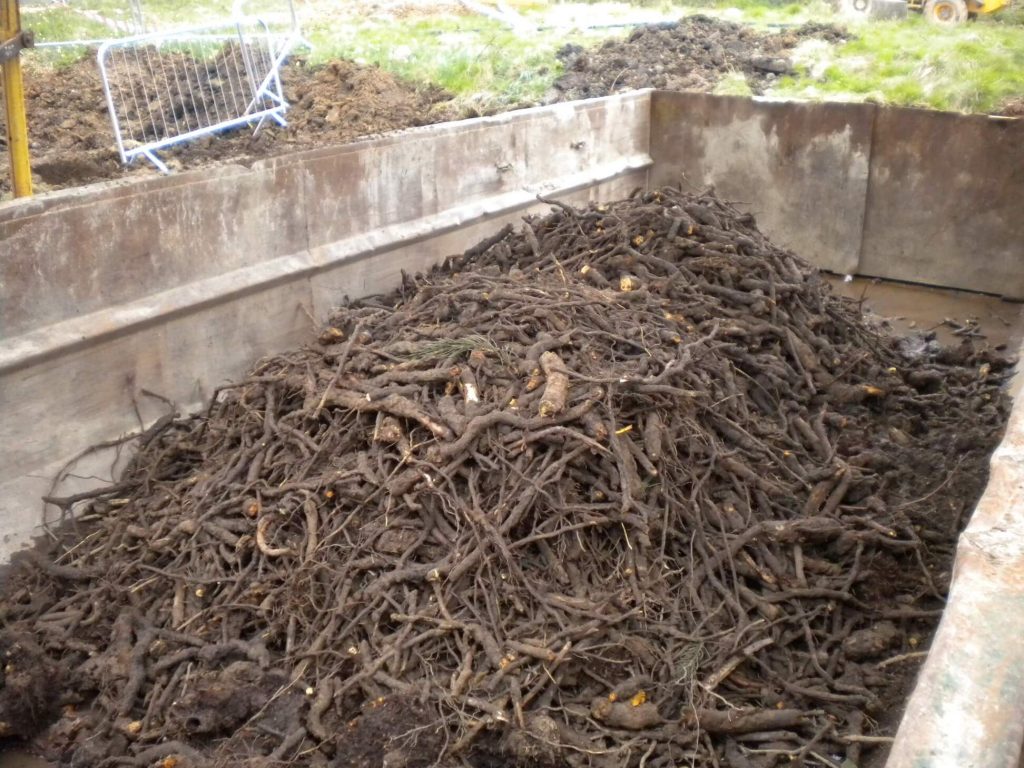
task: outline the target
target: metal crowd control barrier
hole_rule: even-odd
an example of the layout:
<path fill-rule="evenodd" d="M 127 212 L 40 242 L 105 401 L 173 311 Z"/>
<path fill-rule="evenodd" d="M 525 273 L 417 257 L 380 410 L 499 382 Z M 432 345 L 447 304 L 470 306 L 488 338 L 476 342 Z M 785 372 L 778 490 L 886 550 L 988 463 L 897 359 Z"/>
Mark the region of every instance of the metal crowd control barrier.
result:
<path fill-rule="evenodd" d="M 291 38 L 282 42 L 261 19 L 245 18 L 216 26 L 149 34 L 107 41 L 99 47 L 98 60 L 109 113 L 121 159 L 126 164 L 143 155 L 165 174 L 170 170 L 156 154 L 159 150 L 242 125 L 255 123 L 257 133 L 268 118 L 286 126 L 284 115 L 288 106 L 281 89 L 280 68 L 291 48 Z"/>

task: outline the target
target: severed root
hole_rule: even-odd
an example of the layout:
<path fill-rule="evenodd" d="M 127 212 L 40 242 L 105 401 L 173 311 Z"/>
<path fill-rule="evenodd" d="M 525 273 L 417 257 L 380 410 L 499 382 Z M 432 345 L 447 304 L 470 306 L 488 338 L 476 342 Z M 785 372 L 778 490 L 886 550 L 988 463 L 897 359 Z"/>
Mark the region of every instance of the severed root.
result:
<path fill-rule="evenodd" d="M 306 729 L 314 738 L 325 742 L 330 738 L 330 734 L 323 723 L 322 718 L 332 704 L 335 687 L 333 678 L 327 678 L 316 688 L 316 696 L 311 704 L 307 717 L 307 725 Z"/>
<path fill-rule="evenodd" d="M 180 763 L 172 758 L 184 757 L 188 759 L 192 765 L 198 766 L 202 764 L 202 756 L 194 749 L 187 744 L 180 741 L 166 741 L 144 750 L 140 752 L 130 761 L 130 765 L 142 768 L 149 766 L 158 759 L 165 758 L 162 762 L 163 765 L 175 765 Z"/>
<path fill-rule="evenodd" d="M 542 354 L 539 361 L 547 382 L 541 400 L 539 408 L 539 415 L 543 417 L 549 417 L 559 413 L 565 409 L 568 392 L 568 378 L 565 366 L 561 359 L 556 353 L 548 351 Z"/>
<path fill-rule="evenodd" d="M 259 520 L 257 524 L 256 535 L 256 543 L 259 550 L 268 557 L 292 556 L 296 554 L 294 550 L 288 547 L 271 547 L 268 543 L 266 537 L 268 528 L 273 524 L 274 520 L 271 515 L 264 515 Z"/>
<path fill-rule="evenodd" d="M 784 729 L 798 726 L 809 720 L 813 713 L 790 709 L 745 709 L 724 711 L 718 710 L 701 709 L 696 711 L 696 715 L 690 715 L 688 719 L 694 719 L 704 731 L 715 734 L 727 734 L 731 735 Z"/>
<path fill-rule="evenodd" d="M 596 697 L 591 704 L 591 713 L 595 719 L 609 727 L 630 730 L 644 730 L 656 727 L 662 724 L 663 720 L 656 705 L 648 700 L 644 696 L 636 695 L 632 699 L 622 700 L 615 700 L 611 697 Z"/>
<path fill-rule="evenodd" d="M 430 417 L 422 408 L 406 397 L 395 394 L 388 395 L 376 401 L 368 399 L 368 395 L 346 390 L 334 390 L 323 396 L 322 400 L 325 407 L 341 407 L 360 412 L 383 412 L 399 418 L 405 418 L 419 422 L 438 438 L 451 439 L 452 435 L 450 430 Z"/>
<path fill-rule="evenodd" d="M 643 433 L 644 452 L 651 461 L 656 462 L 661 459 L 666 441 L 664 423 L 657 411 L 653 411 L 646 417 Z"/>

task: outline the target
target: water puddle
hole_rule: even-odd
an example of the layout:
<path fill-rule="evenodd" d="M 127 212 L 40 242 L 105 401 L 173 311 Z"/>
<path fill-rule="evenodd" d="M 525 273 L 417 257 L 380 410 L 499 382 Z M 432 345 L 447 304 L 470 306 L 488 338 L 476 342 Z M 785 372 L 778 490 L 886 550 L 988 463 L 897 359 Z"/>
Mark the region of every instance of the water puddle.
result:
<path fill-rule="evenodd" d="M 934 331 L 940 341 L 946 344 L 957 344 L 964 334 L 978 333 L 991 346 L 1006 345 L 1008 352 L 1015 353 L 1024 339 L 1024 304 L 1006 301 L 995 296 L 857 277 L 848 282 L 840 277 L 828 275 L 827 279 L 831 283 L 836 294 L 863 301 L 866 309 L 880 317 L 891 319 L 895 329 L 902 332 L 917 331 Z"/>

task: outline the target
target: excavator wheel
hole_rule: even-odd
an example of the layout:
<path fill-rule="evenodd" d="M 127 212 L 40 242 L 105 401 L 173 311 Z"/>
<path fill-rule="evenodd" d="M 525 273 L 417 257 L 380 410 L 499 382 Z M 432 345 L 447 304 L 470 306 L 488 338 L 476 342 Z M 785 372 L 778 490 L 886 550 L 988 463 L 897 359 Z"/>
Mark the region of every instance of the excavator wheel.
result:
<path fill-rule="evenodd" d="M 968 8 L 965 0 L 927 0 L 924 6 L 924 16 L 931 22 L 938 24 L 951 26 L 966 22 L 968 18 Z"/>
<path fill-rule="evenodd" d="M 836 0 L 835 5 L 836 9 L 846 17 L 852 19 L 866 19 L 870 18 L 872 14 L 873 0 Z"/>

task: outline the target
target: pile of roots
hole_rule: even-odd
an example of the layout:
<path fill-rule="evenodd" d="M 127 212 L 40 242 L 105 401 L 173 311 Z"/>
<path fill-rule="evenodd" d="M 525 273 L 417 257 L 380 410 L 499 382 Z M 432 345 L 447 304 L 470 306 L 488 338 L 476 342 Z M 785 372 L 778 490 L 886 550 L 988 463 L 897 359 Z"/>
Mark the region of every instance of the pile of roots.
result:
<path fill-rule="evenodd" d="M 7 580 L 0 605 L 8 663 L 0 687 L 4 735 L 33 735 L 57 764 L 75 766 L 678 766 L 839 766 L 879 741 L 874 719 L 886 710 L 941 609 L 953 539 L 984 483 L 986 460 L 1004 428 L 1007 361 L 972 348 L 911 344 L 863 318 L 857 304 L 835 298 L 813 268 L 764 239 L 750 218 L 715 198 L 668 189 L 582 210 L 554 203 L 549 215 L 509 228 L 424 276 L 406 276 L 398 293 L 347 304 L 311 347 L 264 360 L 243 380 L 219 390 L 205 414 L 164 418 L 136 440 L 136 455 L 116 485 L 52 502 L 85 514 L 77 535 L 52 554 L 22 559 Z"/>

